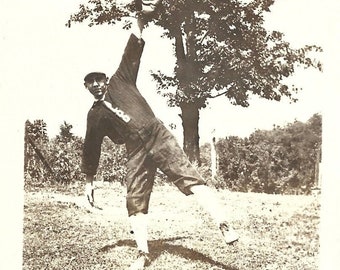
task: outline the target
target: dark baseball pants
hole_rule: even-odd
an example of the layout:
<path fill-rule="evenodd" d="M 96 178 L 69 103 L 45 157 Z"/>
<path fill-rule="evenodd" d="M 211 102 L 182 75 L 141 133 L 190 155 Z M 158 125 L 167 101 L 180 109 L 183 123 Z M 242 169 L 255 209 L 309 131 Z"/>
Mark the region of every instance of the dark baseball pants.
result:
<path fill-rule="evenodd" d="M 172 134 L 159 120 L 149 127 L 150 134 L 147 140 L 142 141 L 134 150 L 130 152 L 130 157 L 127 163 L 127 174 L 126 178 L 127 184 L 127 208 L 129 216 L 139 213 L 148 213 L 149 202 L 154 182 L 155 174 L 158 167 L 167 177 L 169 181 L 174 183 L 183 194 L 188 195 L 193 194 L 190 190 L 191 186 L 205 184 L 205 182 L 192 165 Z"/>

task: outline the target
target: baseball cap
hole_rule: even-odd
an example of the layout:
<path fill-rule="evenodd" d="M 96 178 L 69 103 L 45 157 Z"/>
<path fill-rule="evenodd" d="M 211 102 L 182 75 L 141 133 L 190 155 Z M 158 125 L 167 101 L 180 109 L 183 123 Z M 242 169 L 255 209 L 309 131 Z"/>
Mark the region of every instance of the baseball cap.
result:
<path fill-rule="evenodd" d="M 88 73 L 84 78 L 84 81 L 87 82 L 89 82 L 95 79 L 98 80 L 102 79 L 106 79 L 106 74 L 101 72 L 90 72 L 92 73 Z"/>

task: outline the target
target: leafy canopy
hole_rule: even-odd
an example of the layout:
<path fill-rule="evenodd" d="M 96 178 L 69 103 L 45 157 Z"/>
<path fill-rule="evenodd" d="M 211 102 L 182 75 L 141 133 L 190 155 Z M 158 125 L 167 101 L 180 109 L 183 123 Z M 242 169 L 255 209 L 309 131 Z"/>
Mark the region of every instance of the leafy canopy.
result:
<path fill-rule="evenodd" d="M 213 0 L 163 0 L 162 4 L 152 18 L 145 18 L 164 29 L 164 37 L 174 40 L 180 33 L 183 43 L 173 42 L 176 49 L 177 64 L 174 68 L 174 74 L 170 76 L 158 71 L 151 74 L 157 83 L 158 92 L 167 97 L 170 106 L 177 106 L 182 103 L 195 103 L 198 108 L 205 107 L 209 99 L 225 95 L 233 105 L 249 106 L 250 95 L 256 95 L 266 99 L 280 101 L 283 96 L 293 101 L 297 101 L 294 95 L 299 89 L 286 83 L 284 78 L 291 76 L 298 66 L 305 68 L 312 67 L 322 70 L 322 63 L 308 56 L 310 52 L 321 52 L 322 48 L 314 45 L 307 45 L 301 48 L 292 48 L 289 42 L 285 41 L 283 33 L 276 31 L 269 31 L 264 28 L 264 14 L 269 11 L 275 0 L 265 0 L 241 1 L 231 0 L 227 1 Z M 105 0 L 89 0 L 87 5 L 81 5 L 78 13 L 71 15 L 70 21 L 80 22 L 88 21 L 90 27 L 96 24 L 114 24 L 123 20 L 123 28 L 129 29 L 131 23 L 128 17 L 134 17 L 140 5 L 140 0 L 125 4 L 119 4 L 115 1 Z"/>

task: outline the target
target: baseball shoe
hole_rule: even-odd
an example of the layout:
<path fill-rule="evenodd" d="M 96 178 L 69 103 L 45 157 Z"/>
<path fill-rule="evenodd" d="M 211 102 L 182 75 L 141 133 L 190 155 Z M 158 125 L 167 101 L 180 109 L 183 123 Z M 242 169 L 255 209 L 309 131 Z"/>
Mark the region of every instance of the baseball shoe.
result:
<path fill-rule="evenodd" d="M 221 223 L 219 228 L 220 228 L 221 231 L 225 241 L 228 245 L 231 244 L 232 244 L 237 241 L 238 241 L 239 237 L 238 233 L 224 222 L 225 223 Z"/>
<path fill-rule="evenodd" d="M 131 264 L 129 270 L 143 270 L 145 266 L 146 266 L 150 265 L 151 261 L 150 256 L 149 258 L 149 253 L 146 253 L 142 251 L 139 251 L 138 254 L 138 256 L 134 263 Z"/>

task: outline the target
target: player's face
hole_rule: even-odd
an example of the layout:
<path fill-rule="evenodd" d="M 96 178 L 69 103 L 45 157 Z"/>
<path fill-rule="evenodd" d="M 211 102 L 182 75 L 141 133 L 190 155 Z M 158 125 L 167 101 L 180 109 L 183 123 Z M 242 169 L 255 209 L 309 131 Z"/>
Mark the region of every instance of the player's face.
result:
<path fill-rule="evenodd" d="M 106 76 L 100 75 L 89 78 L 89 79 L 86 80 L 85 85 L 85 86 L 90 92 L 94 97 L 96 99 L 101 99 L 104 95 L 106 93 L 107 85 L 107 80 Z"/>

